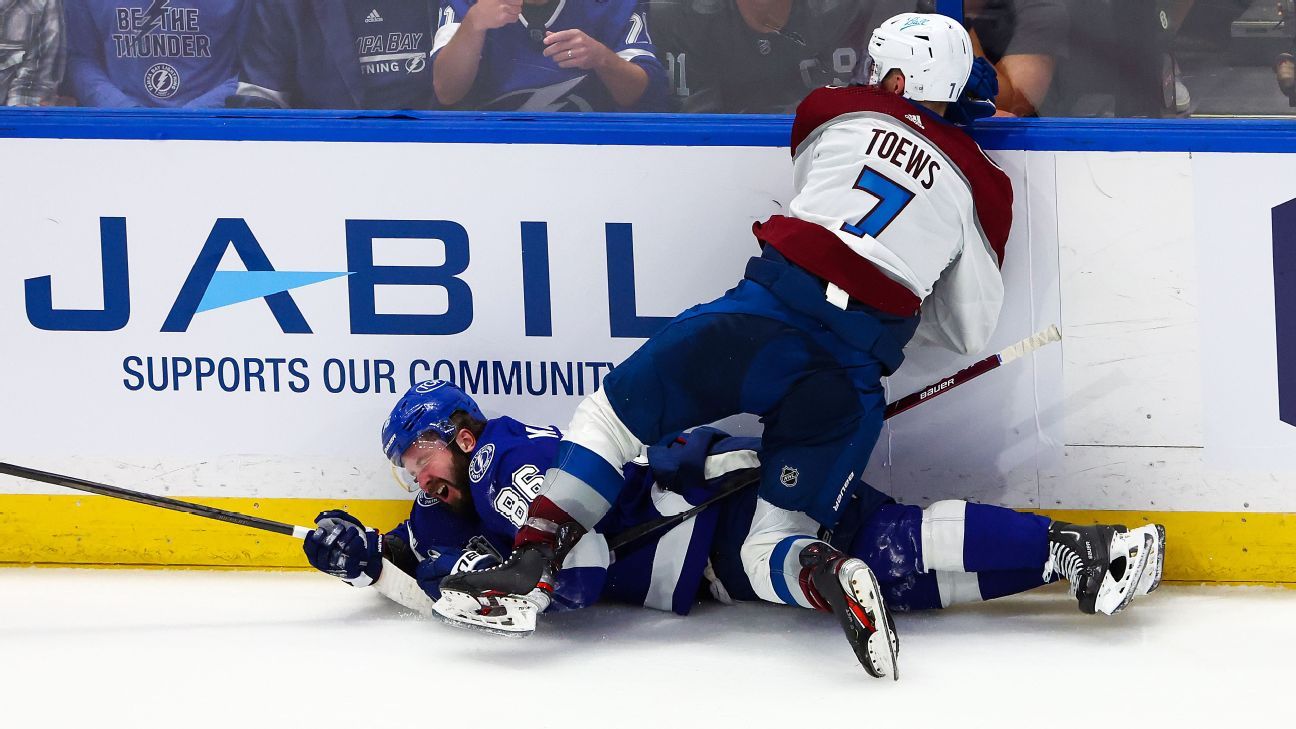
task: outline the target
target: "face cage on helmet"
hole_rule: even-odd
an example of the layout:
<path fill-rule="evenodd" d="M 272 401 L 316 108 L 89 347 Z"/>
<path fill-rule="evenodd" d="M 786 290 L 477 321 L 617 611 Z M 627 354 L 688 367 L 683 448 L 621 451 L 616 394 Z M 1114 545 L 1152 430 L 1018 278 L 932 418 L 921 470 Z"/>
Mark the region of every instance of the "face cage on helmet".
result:
<path fill-rule="evenodd" d="M 417 471 L 412 472 L 402 464 L 391 463 L 391 471 L 393 478 L 401 488 L 410 493 L 417 493 L 421 490 L 417 478 Z M 428 430 L 419 435 L 409 447 L 422 446 L 436 450 L 446 450 L 450 447 L 435 430 Z M 403 460 L 403 453 L 398 457 Z"/>

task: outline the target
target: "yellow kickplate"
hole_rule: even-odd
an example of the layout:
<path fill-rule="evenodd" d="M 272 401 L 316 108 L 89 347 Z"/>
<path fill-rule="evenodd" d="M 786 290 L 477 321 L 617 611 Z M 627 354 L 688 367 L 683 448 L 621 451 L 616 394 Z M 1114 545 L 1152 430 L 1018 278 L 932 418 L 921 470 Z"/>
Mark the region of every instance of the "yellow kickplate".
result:
<path fill-rule="evenodd" d="M 300 539 L 155 507 L 100 496 L 0 495 L 0 563 L 21 564 L 206 566 L 268 568 L 307 567 Z M 411 500 L 338 500 L 223 498 L 189 498 L 185 500 L 251 516 L 310 527 L 316 514 L 328 508 L 345 509 L 367 525 L 385 531 L 408 517 Z"/>
<path fill-rule="evenodd" d="M 1162 523 L 1167 529 L 1167 549 L 1164 579 L 1171 581 L 1272 583 L 1296 583 L 1296 513 L 1092 511 L 1049 510 L 1040 512 L 1054 519 L 1084 524 L 1103 523 L 1136 527 L 1151 523 Z"/>
<path fill-rule="evenodd" d="M 298 539 L 186 514 L 105 497 L 86 495 L 0 495 L 0 563 L 25 565 L 138 566 L 192 566 L 238 568 L 307 568 Z M 1051 518 L 1080 523 L 1116 523 L 1133 527 L 1157 521 L 1167 527 L 1166 581 L 1280 583 L 1296 583 L 1296 514 L 1278 513 L 1097 511 L 1040 511 Z M 309 526 L 318 512 L 331 508 L 344 509 L 378 530 L 390 529 L 408 516 L 410 500 L 346 500 L 219 498 L 193 498 L 193 502 L 271 520 Z"/>

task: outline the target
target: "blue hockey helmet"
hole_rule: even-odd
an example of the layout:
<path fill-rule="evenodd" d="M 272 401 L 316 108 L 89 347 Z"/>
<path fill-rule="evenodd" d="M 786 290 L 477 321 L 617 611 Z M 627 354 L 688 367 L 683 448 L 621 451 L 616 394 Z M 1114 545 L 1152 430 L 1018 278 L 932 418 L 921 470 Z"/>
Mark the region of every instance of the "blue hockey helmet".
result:
<path fill-rule="evenodd" d="M 416 383 L 400 399 L 383 425 L 381 435 L 384 452 L 393 465 L 400 469 L 402 455 L 422 434 L 433 433 L 449 445 L 453 440 L 458 428 L 451 422 L 451 416 L 459 410 L 474 418 L 484 421 L 485 417 L 473 399 L 461 389 L 449 382 L 438 380 L 427 380 Z"/>

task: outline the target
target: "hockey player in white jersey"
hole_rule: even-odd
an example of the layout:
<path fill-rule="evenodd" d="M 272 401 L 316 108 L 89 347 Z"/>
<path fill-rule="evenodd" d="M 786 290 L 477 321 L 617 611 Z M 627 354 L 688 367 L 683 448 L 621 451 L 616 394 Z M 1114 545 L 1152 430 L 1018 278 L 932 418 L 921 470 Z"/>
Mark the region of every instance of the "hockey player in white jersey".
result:
<path fill-rule="evenodd" d="M 868 84 L 816 90 L 798 106 L 791 139 L 795 193 L 787 213 L 753 226 L 763 252 L 749 261 L 744 279 L 723 297 L 683 312 L 606 377 L 602 389 L 580 404 L 507 562 L 496 568 L 446 577 L 441 592 L 483 599 L 500 594 L 527 594 L 562 561 L 566 536 L 593 528 L 614 503 L 623 483 L 619 470 L 645 446 L 664 443 L 684 429 L 740 413 L 758 414 L 764 422 L 759 497 L 740 560 L 755 594 L 768 601 L 832 608 L 869 675 L 896 677 L 897 641 L 878 581 L 863 560 L 849 557 L 819 537 L 837 526 L 844 508 L 863 487 L 862 474 L 880 432 L 885 404 L 881 378 L 897 370 L 910 339 L 934 342 L 964 354 L 982 349 L 994 329 L 1003 297 L 1001 266 L 1011 221 L 1012 190 L 1008 178 L 963 131 L 943 117 L 961 102 L 973 64 L 971 42 L 961 25 L 941 15 L 902 14 L 886 21 L 871 37 L 862 69 Z M 1128 604 L 1157 534 L 1054 524 L 1049 529 L 1050 568 L 1071 577 L 1083 610 L 1114 612 Z"/>

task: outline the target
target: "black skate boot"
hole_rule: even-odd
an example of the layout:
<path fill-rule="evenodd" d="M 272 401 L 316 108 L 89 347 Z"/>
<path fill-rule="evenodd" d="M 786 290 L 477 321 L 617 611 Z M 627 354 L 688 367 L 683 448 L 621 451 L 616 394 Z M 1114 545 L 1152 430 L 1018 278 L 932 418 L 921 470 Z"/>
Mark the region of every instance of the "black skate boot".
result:
<path fill-rule="evenodd" d="M 1081 611 L 1088 614 L 1100 613 L 1112 615 L 1124 609 L 1137 593 L 1137 589 L 1148 566 L 1149 557 L 1157 551 L 1156 540 L 1146 527 L 1132 532 L 1120 525 L 1096 525 L 1084 526 L 1055 521 L 1049 527 L 1049 559 L 1045 566 L 1044 579 L 1055 576 L 1069 580 L 1072 595 L 1076 597 Z"/>
<path fill-rule="evenodd" d="M 898 681 L 898 642 L 893 623 L 875 576 L 863 561 L 847 556 L 823 542 L 815 542 L 804 548 L 799 556 L 800 564 L 809 571 L 810 590 L 806 592 L 814 604 L 830 609 L 836 615 L 859 662 L 871 676 L 881 678 L 888 675 Z"/>
<path fill-rule="evenodd" d="M 557 524 L 544 518 L 530 517 L 519 534 L 519 543 L 509 557 L 499 566 L 478 571 L 462 572 L 445 577 L 440 584 L 441 598 L 434 607 L 439 614 L 457 624 L 511 634 L 529 634 L 535 630 L 536 614 L 543 611 L 550 602 L 552 575 L 558 571 L 566 555 L 587 530 L 574 521 Z"/>

